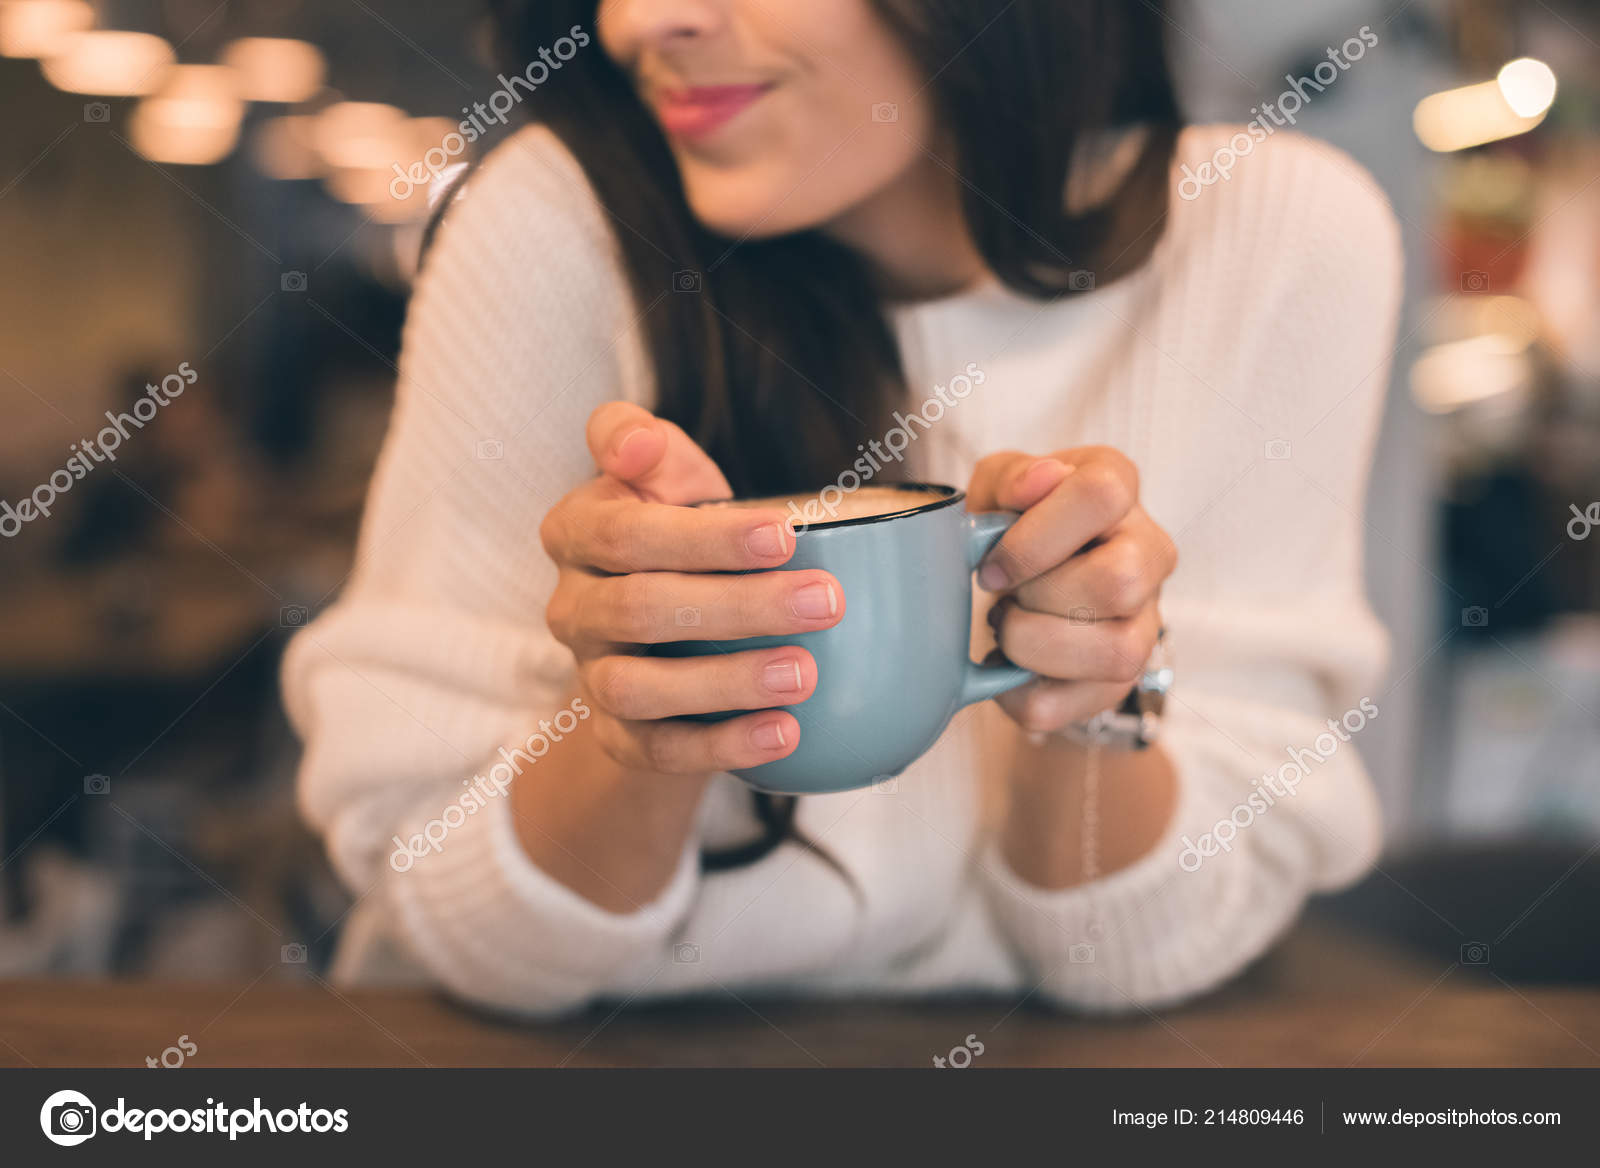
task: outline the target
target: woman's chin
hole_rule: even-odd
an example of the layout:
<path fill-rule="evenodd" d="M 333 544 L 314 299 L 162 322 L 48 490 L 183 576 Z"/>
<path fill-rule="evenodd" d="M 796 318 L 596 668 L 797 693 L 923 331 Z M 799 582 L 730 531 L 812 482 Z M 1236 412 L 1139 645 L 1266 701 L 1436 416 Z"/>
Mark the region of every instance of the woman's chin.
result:
<path fill-rule="evenodd" d="M 687 182 L 688 205 L 698 221 L 711 232 L 734 239 L 761 239 L 806 230 L 825 220 L 825 214 L 811 214 L 795 195 L 795 184 L 784 185 L 756 178 L 745 180 L 721 174 L 703 182 Z"/>

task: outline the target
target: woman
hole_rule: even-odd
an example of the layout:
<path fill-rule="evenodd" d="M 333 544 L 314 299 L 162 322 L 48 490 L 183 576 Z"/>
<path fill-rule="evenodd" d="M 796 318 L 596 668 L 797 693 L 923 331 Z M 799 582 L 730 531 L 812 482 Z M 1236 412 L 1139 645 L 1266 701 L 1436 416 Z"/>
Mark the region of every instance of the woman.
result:
<path fill-rule="evenodd" d="M 1033 993 L 1075 1009 L 1117 1010 L 1170 1003 L 1213 987 L 1264 952 L 1311 895 L 1361 875 L 1380 844 L 1375 800 L 1351 741 L 1385 645 L 1360 593 L 1361 502 L 1398 302 L 1398 235 L 1381 195 L 1343 155 L 1279 130 L 1210 187 L 1170 195 L 1235 138 L 1237 127 L 1180 129 L 1153 7 L 1112 0 L 602 0 L 494 5 L 532 118 L 473 174 L 436 233 L 406 330 L 397 409 L 372 492 L 357 571 L 343 599 L 297 638 L 285 667 L 289 708 L 307 743 L 302 800 L 359 903 L 345 932 L 340 977 L 424 977 L 479 1005 L 546 1016 L 591 1002 L 727 988 L 836 993 L 990 990 Z M 970 508 L 1022 513 L 981 574 L 999 647 L 1042 679 L 957 723 L 889 789 L 777 801 L 723 772 L 782 757 L 799 744 L 792 706 L 818 685 L 815 661 L 798 647 L 673 661 L 645 654 L 658 641 L 804 632 L 837 624 L 850 600 L 825 572 L 777 573 L 794 548 L 783 511 L 676 507 L 704 498 L 814 490 L 852 465 L 859 449 L 964 371 L 982 385 L 916 439 L 894 477 L 967 485 Z M 1143 750 L 1087 747 L 1073 730 L 1127 695 L 1165 625 L 1180 671 L 1158 744 Z M 757 711 L 712 725 L 681 716 L 728 709 Z"/>

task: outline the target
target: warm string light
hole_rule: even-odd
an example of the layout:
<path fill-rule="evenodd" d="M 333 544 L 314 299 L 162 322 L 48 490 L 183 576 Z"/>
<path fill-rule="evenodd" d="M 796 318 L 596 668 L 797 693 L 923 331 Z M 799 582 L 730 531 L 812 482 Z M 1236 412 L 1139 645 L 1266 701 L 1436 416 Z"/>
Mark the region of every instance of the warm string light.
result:
<path fill-rule="evenodd" d="M 314 147 L 326 171 L 325 187 L 336 199 L 362 207 L 373 221 L 388 224 L 404 223 L 427 217 L 429 192 L 425 184 L 415 184 L 401 197 L 396 197 L 393 168 L 420 157 L 456 126 L 446 118 L 409 118 L 397 107 L 370 103 L 344 102 L 328 107 L 317 118 L 310 132 Z"/>
<path fill-rule="evenodd" d="M 219 61 L 236 70 L 241 77 L 240 94 L 247 100 L 266 103 L 292 104 L 308 100 L 321 91 L 326 73 L 326 59 L 317 47 L 305 41 L 281 38 L 246 37 L 235 40 L 225 47 Z"/>
<path fill-rule="evenodd" d="M 89 30 L 69 34 L 58 43 L 56 51 L 41 61 L 42 72 L 52 85 L 66 92 L 102 96 L 136 96 L 154 92 L 162 86 L 175 63 L 175 51 L 165 39 L 151 34 L 118 30 Z"/>
<path fill-rule="evenodd" d="M 1541 117 L 1552 107 L 1557 91 L 1557 79 L 1552 69 L 1545 63 L 1532 58 L 1520 58 L 1505 65 L 1498 74 L 1496 84 L 1510 108 L 1520 117 Z"/>
<path fill-rule="evenodd" d="M 1424 145 L 1437 152 L 1459 151 L 1525 133 L 1542 123 L 1555 99 L 1558 79 L 1547 64 L 1531 58 L 1520 58 L 1505 65 L 1494 80 L 1437 93 L 1423 99 L 1414 110 L 1413 123 L 1416 134 Z"/>
<path fill-rule="evenodd" d="M 12 0 L 0 4 L 0 57 L 45 59 L 57 52 L 63 40 L 72 34 L 92 28 L 94 24 L 94 11 L 85 0 Z"/>
<path fill-rule="evenodd" d="M 1517 398 L 1531 391 L 1535 379 L 1531 352 L 1541 332 L 1539 314 L 1530 302 L 1515 296 L 1485 296 L 1476 294 L 1458 298 L 1444 317 L 1455 339 L 1442 340 L 1427 347 L 1411 368 L 1410 383 L 1414 400 L 1428 413 L 1445 414 L 1503 399 Z"/>
<path fill-rule="evenodd" d="M 313 129 L 313 141 L 324 163 L 331 169 L 384 169 L 396 155 L 404 139 L 408 120 L 405 112 L 395 106 L 377 103 L 342 101 L 328 107 L 319 114 Z"/>
<path fill-rule="evenodd" d="M 130 137 L 136 149 L 152 161 L 188 165 L 207 165 L 228 157 L 237 143 L 245 104 L 238 94 L 238 76 L 231 68 L 215 65 L 174 66 L 162 91 L 140 102 L 130 123 Z"/>
<path fill-rule="evenodd" d="M 141 97 L 129 120 L 130 139 L 141 154 L 155 162 L 206 166 L 228 157 L 237 145 L 247 102 L 292 105 L 311 100 L 324 90 L 327 60 L 314 44 L 293 38 L 241 37 L 228 42 L 215 65 L 177 65 L 175 49 L 162 37 L 143 32 L 95 28 L 94 9 L 86 0 L 0 0 L 0 55 L 38 58 L 45 78 L 62 91 L 105 97 Z M 263 173 L 276 180 L 321 179 L 330 196 L 365 209 L 373 221 L 397 225 L 415 222 L 427 216 L 429 190 L 420 183 L 404 198 L 396 197 L 393 168 L 419 159 L 457 128 L 449 118 L 412 118 L 396 106 L 339 100 L 316 114 L 289 113 L 262 121 L 251 142 L 252 159 Z"/>

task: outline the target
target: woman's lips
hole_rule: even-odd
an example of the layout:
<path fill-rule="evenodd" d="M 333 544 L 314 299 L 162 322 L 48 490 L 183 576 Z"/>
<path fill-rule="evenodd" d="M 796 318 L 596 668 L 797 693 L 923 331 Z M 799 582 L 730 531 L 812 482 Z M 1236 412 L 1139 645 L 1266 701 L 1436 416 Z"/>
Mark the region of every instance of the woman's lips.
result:
<path fill-rule="evenodd" d="M 701 86 L 658 92 L 655 97 L 656 110 L 663 129 L 670 135 L 690 139 L 705 137 L 712 133 L 763 96 L 772 86 L 768 84 Z"/>

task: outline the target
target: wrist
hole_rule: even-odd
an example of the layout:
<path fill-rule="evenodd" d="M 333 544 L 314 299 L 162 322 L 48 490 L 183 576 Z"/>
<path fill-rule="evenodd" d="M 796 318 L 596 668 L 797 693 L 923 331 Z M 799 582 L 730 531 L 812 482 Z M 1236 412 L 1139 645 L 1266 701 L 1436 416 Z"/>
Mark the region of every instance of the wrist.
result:
<path fill-rule="evenodd" d="M 710 775 L 667 775 L 621 766 L 603 750 L 591 722 L 587 723 L 540 763 L 514 779 L 509 792 L 514 831 L 525 855 L 546 874 L 605 909 L 616 912 L 632 912 L 656 897 L 677 869 Z"/>
<path fill-rule="evenodd" d="M 1169 759 L 1159 746 L 1141 750 L 1098 748 L 1098 775 L 1091 794 L 1089 783 L 1089 748 L 1070 740 L 1049 735 L 1040 742 L 1020 741 L 1011 767 L 1010 797 L 1001 832 L 1001 852 L 1015 874 L 1036 887 L 1059 890 L 1079 886 L 1133 864 L 1148 854 L 1166 829 L 1176 804 L 1177 779 Z"/>

